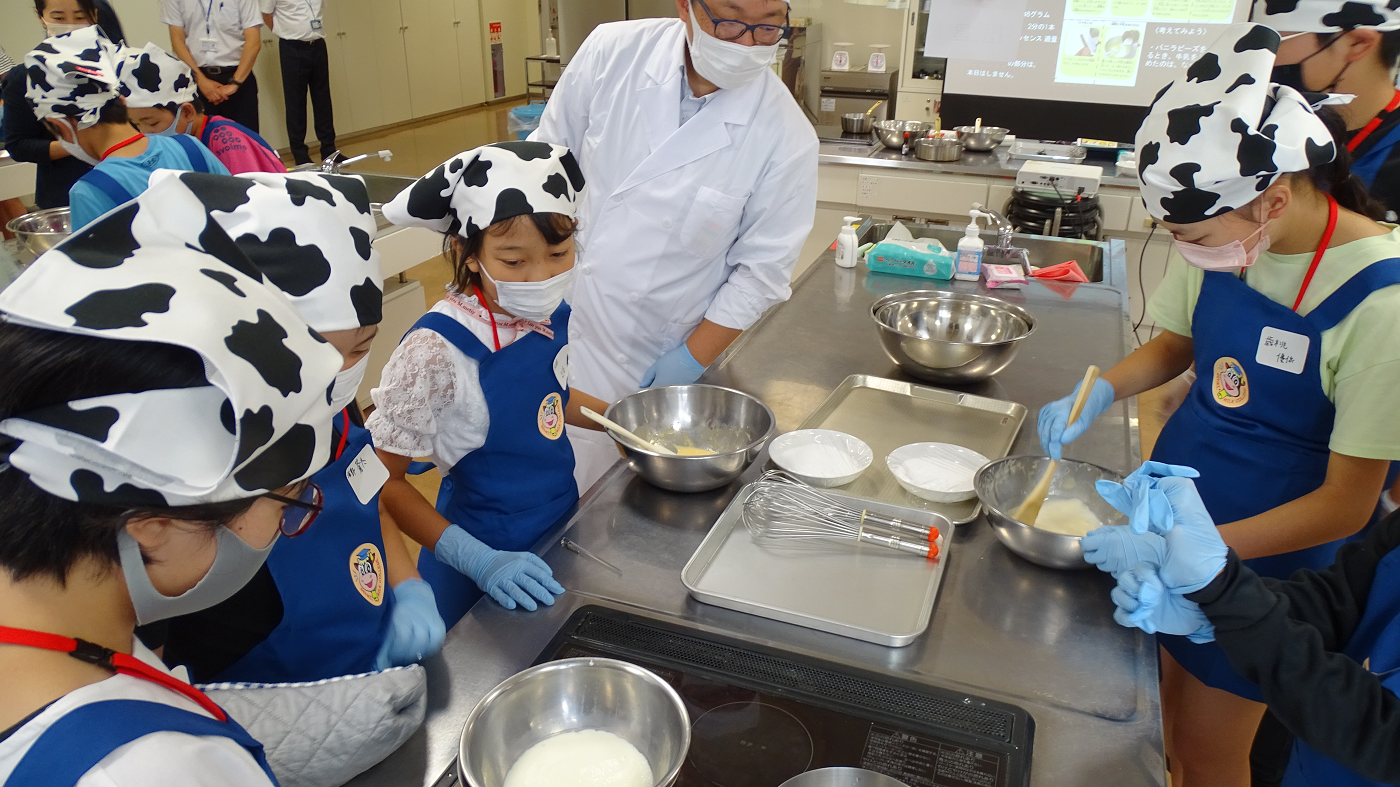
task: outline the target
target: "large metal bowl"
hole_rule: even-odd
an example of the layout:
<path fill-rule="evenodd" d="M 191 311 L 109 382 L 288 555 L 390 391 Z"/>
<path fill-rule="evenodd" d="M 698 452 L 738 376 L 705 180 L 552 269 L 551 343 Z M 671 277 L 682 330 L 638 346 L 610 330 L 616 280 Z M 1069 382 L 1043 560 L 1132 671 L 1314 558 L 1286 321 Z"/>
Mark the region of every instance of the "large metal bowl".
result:
<path fill-rule="evenodd" d="M 1092 565 L 1084 560 L 1079 537 L 1050 532 L 1017 521 L 1013 515 L 1040 479 L 1050 461 L 1047 456 L 1012 456 L 986 464 L 974 475 L 974 486 L 993 530 L 1000 541 L 1014 553 L 1036 564 L 1055 569 L 1085 569 Z M 1066 459 L 1060 462 L 1050 488 L 1051 498 L 1076 498 L 1083 501 L 1103 525 L 1122 525 L 1127 523 L 1126 517 L 1113 508 L 1097 494 L 1094 483 L 1100 480 L 1123 481 L 1122 474 L 1093 464 Z"/>
<path fill-rule="evenodd" d="M 933 128 L 933 124 L 920 121 L 896 120 L 876 121 L 873 125 L 882 144 L 889 148 L 900 149 L 904 143 L 904 133 L 909 132 L 911 144 L 924 136 Z"/>
<path fill-rule="evenodd" d="M 985 126 L 978 127 L 972 126 L 960 126 L 955 128 L 959 139 L 965 148 L 975 151 L 989 151 L 1000 145 L 1009 132 L 1008 128 Z"/>
<path fill-rule="evenodd" d="M 56 246 L 72 232 L 70 207 L 59 207 L 32 212 L 13 219 L 7 223 L 6 228 L 18 237 L 23 245 L 35 256 L 40 255 Z"/>
<path fill-rule="evenodd" d="M 541 664 L 510 677 L 489 692 L 473 709 L 461 734 L 458 765 L 461 779 L 473 787 L 502 787 L 509 770 L 526 750 L 543 740 L 562 733 L 596 729 L 614 734 L 635 746 L 651 766 L 656 787 L 670 785 L 678 774 L 690 746 L 690 723 L 682 700 L 674 689 L 651 671 L 626 662 L 601 658 L 575 658 Z"/>
<path fill-rule="evenodd" d="M 907 787 L 904 782 L 874 771 L 852 767 L 827 767 L 802 773 L 782 783 L 781 787 Z"/>
<path fill-rule="evenodd" d="M 656 486 L 677 492 L 700 492 L 724 486 L 739 476 L 759 454 L 776 424 L 770 408 L 757 398 L 740 391 L 716 386 L 695 384 L 644 389 L 620 399 L 608 408 L 606 416 L 642 438 L 665 445 L 674 443 L 677 437 L 687 438 L 694 446 L 714 450 L 716 454 L 704 456 L 671 456 L 641 449 L 624 440 L 618 440 L 634 471 Z"/>
<path fill-rule="evenodd" d="M 924 380 L 945 384 L 966 384 L 983 380 L 1001 371 L 1014 359 L 1021 341 L 1035 332 L 1036 320 L 1028 310 L 993 297 L 953 291 L 917 290 L 890 294 L 876 301 L 871 308 L 871 315 L 877 325 L 882 345 L 888 356 L 905 371 Z"/>

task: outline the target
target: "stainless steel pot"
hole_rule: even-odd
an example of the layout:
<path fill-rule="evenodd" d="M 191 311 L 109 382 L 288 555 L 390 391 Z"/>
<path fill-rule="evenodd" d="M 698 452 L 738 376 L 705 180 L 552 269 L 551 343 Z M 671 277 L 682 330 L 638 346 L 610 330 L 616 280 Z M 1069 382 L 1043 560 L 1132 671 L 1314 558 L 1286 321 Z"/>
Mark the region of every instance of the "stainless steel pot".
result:
<path fill-rule="evenodd" d="M 928 136 L 919 140 L 915 146 L 915 154 L 917 158 L 927 161 L 954 161 L 960 159 L 963 149 L 961 142 L 955 139 L 935 139 Z"/>
<path fill-rule="evenodd" d="M 1010 131 L 1006 128 L 987 126 L 976 127 L 972 126 L 961 126 L 954 128 L 965 148 L 975 151 L 989 151 L 1000 145 Z"/>
<path fill-rule="evenodd" d="M 994 461 L 982 467 L 974 476 L 974 487 L 986 513 L 987 518 L 998 539 L 1010 550 L 1033 563 L 1056 569 L 1085 569 L 1093 566 L 1084 559 L 1079 537 L 1046 531 L 1020 522 L 1012 516 L 1041 478 L 1050 460 L 1047 456 L 1013 456 Z M 1098 495 L 1094 485 L 1097 480 L 1123 481 L 1122 474 L 1093 464 L 1066 459 L 1061 461 L 1050 486 L 1050 497 L 1076 498 L 1084 502 L 1103 525 L 1127 525 L 1127 519 Z"/>
<path fill-rule="evenodd" d="M 929 290 L 915 290 L 888 295 L 876 301 L 870 308 L 883 348 L 891 359 L 907 372 L 922 379 L 941 384 L 963 385 L 984 380 L 1005 368 L 1015 358 L 1020 342 L 1034 331 L 1037 322 L 1028 310 L 997 298 L 973 293 Z"/>
<path fill-rule="evenodd" d="M 700 492 L 724 486 L 740 475 L 759 454 L 774 428 L 775 418 L 770 408 L 757 398 L 737 390 L 715 386 L 695 384 L 644 389 L 614 402 L 607 410 L 606 416 L 644 439 L 666 445 L 675 443 L 679 438 L 699 447 L 715 451 L 714 455 L 694 456 L 665 455 L 641 449 L 626 441 L 618 441 L 633 470 L 657 487 L 678 492 Z"/>
<path fill-rule="evenodd" d="M 847 113 L 842 116 L 841 121 L 841 126 L 844 133 L 863 134 L 868 133 L 872 130 L 874 119 L 871 115 L 864 113 Z"/>
<path fill-rule="evenodd" d="M 829 767 L 809 771 L 795 776 L 783 783 L 780 787 L 907 787 L 905 783 L 880 773 L 860 768 L 850 767 Z"/>

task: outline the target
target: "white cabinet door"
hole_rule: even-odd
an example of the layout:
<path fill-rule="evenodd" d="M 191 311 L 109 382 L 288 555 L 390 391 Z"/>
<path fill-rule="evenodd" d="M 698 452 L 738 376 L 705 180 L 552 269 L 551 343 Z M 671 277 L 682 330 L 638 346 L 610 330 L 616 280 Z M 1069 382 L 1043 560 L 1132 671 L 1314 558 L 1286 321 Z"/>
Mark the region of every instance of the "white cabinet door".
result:
<path fill-rule="evenodd" d="M 266 26 L 259 28 L 261 47 L 253 71 L 258 83 L 259 134 L 275 149 L 285 149 L 289 144 L 286 129 L 286 117 L 277 38 Z M 218 114 L 217 105 L 213 111 Z"/>
<path fill-rule="evenodd" d="M 460 72 L 457 57 L 457 38 L 453 23 L 456 13 L 452 0 L 404 0 L 400 4 L 404 29 L 404 51 L 406 58 L 412 117 L 423 117 L 459 108 L 463 105 Z"/>
<path fill-rule="evenodd" d="M 378 0 L 328 0 L 327 7 L 334 6 L 339 21 L 331 54 L 340 53 L 347 96 L 345 106 L 337 105 L 338 118 L 349 120 L 347 129 L 357 131 L 376 127 L 387 123 L 381 101 L 380 72 L 376 51 L 374 6 Z"/>
<path fill-rule="evenodd" d="M 370 58 L 371 53 L 377 67 L 379 115 L 377 126 L 400 122 L 412 118 L 410 90 L 404 40 L 405 26 L 402 20 L 399 3 L 392 0 L 359 0 L 369 7 L 370 13 L 372 49 L 361 49 L 357 46 L 351 50 L 350 56 Z"/>
<path fill-rule="evenodd" d="M 333 112 L 337 134 L 347 134 L 361 129 L 356 123 L 352 109 L 351 84 L 345 61 L 345 52 L 347 48 L 347 35 L 342 18 L 345 0 L 326 0 L 322 6 L 323 31 L 326 38 Z"/>
<path fill-rule="evenodd" d="M 483 52 L 484 36 L 481 21 L 481 9 L 480 0 L 454 0 L 455 15 L 453 23 L 456 42 L 457 67 L 459 71 L 462 101 L 463 106 L 472 106 L 484 103 L 488 97 L 488 75 L 483 71 L 486 60 Z"/>
<path fill-rule="evenodd" d="M 973 203 L 987 204 L 989 192 L 989 179 L 978 176 L 922 175 L 900 176 L 862 173 L 858 179 L 857 205 L 866 211 L 877 210 L 892 211 L 899 215 L 940 215 L 965 216 Z"/>

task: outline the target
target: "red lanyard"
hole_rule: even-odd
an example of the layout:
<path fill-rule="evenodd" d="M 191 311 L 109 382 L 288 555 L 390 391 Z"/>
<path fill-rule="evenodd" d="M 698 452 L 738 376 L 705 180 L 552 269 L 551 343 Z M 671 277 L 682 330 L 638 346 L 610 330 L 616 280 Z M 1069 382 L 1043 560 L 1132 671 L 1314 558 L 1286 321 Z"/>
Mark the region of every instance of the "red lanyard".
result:
<path fill-rule="evenodd" d="M 1312 279 L 1323 257 L 1333 235 L 1338 218 L 1338 206 L 1336 200 L 1330 194 L 1326 195 L 1329 205 L 1329 215 L 1328 222 L 1310 266 L 1300 287 L 1293 309 L 1297 312 Z"/>
<path fill-rule="evenodd" d="M 494 343 L 496 351 L 500 351 L 501 347 L 496 320 L 488 302 L 479 287 L 474 285 L 474 291 L 478 299 L 480 304 L 487 312 L 490 318 Z"/>
<path fill-rule="evenodd" d="M 98 159 L 104 160 L 113 153 L 118 150 L 145 138 L 145 135 L 139 133 L 134 136 L 116 144 L 105 151 Z"/>
<path fill-rule="evenodd" d="M 346 447 L 348 439 L 348 433 L 350 425 L 350 421 L 347 408 L 342 410 L 342 414 L 343 420 L 341 437 L 333 461 L 339 459 L 343 453 Z"/>
<path fill-rule="evenodd" d="M 1400 106 L 1400 89 L 1397 89 L 1390 103 L 1375 117 L 1370 120 L 1346 145 L 1349 152 L 1353 152 L 1365 139 L 1381 125 L 1383 116 L 1393 111 Z"/>
<path fill-rule="evenodd" d="M 226 722 L 228 717 L 224 710 L 200 690 L 129 655 L 113 651 L 91 642 L 37 631 L 0 626 L 0 643 L 24 646 L 66 653 L 76 659 L 99 666 L 115 673 L 134 677 L 158 684 L 182 695 L 193 701 L 221 722 Z"/>

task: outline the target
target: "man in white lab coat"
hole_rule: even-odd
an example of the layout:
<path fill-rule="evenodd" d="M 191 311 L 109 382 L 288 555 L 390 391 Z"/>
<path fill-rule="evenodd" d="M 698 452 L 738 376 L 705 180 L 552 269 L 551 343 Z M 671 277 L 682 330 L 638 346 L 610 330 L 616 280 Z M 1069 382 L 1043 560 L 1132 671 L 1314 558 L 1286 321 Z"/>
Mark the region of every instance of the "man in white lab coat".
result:
<path fill-rule="evenodd" d="M 677 0 L 679 18 L 627 21 L 598 26 L 570 60 L 531 139 L 565 145 L 577 156 L 588 184 L 579 215 L 578 260 L 571 297 L 571 387 L 608 402 L 646 386 L 692 383 L 762 312 L 790 297 L 789 283 L 796 258 L 811 229 L 815 209 L 818 143 L 812 125 L 770 67 L 788 21 L 786 0 Z M 607 436 L 569 426 L 582 493 L 619 457 Z"/>

